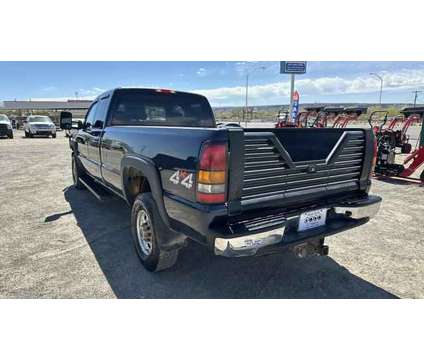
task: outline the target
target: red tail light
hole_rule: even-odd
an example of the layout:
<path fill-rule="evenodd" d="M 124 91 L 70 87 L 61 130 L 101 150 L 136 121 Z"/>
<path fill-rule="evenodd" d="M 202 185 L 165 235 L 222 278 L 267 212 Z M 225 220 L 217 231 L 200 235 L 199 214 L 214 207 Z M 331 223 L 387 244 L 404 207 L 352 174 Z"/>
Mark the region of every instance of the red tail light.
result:
<path fill-rule="evenodd" d="M 197 188 L 196 197 L 198 202 L 211 204 L 224 203 L 226 199 L 227 161 L 227 144 L 207 143 L 202 146 L 199 159 L 199 167 L 197 177 Z"/>

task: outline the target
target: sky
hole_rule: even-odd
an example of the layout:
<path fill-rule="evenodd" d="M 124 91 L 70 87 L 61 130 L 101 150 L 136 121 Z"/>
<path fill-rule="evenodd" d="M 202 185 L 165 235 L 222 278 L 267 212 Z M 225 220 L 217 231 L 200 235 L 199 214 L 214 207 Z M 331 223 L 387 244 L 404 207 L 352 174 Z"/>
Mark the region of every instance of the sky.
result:
<path fill-rule="evenodd" d="M 245 101 L 246 74 L 249 73 L 249 106 L 288 104 L 290 90 L 289 75 L 279 73 L 279 61 L 259 62 L 249 62 L 239 61 L 237 62 L 0 62 L 0 100 L 33 100 L 92 99 L 103 91 L 116 87 L 138 87 L 163 88 L 200 93 L 206 95 L 213 106 L 243 106 Z M 424 90 L 424 62 L 330 62 L 307 62 L 307 74 L 296 76 L 296 88 L 300 94 L 300 103 L 344 103 L 349 102 L 378 103 L 380 81 L 369 74 L 373 72 L 383 77 L 384 85 L 382 103 L 411 103 L 414 97 L 413 90 Z M 424 103 L 424 92 L 418 96 L 418 103 Z"/>

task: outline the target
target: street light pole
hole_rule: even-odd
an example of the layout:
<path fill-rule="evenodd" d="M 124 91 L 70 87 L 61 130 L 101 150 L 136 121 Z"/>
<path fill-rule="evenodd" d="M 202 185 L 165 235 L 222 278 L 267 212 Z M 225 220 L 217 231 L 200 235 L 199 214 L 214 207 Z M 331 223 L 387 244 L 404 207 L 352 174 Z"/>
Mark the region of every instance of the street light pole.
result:
<path fill-rule="evenodd" d="M 245 120 L 245 127 L 247 127 L 247 119 L 248 101 L 248 95 L 249 77 L 249 73 L 247 70 L 246 75 L 246 80 L 245 97 L 245 107 L 243 115 L 243 120 Z"/>
<path fill-rule="evenodd" d="M 376 73 L 370 73 L 370 75 L 375 77 L 380 80 L 380 87 L 379 102 L 380 106 L 382 103 L 382 98 L 383 82 L 383 78 L 379 75 Z"/>
<path fill-rule="evenodd" d="M 293 100 L 294 90 L 295 78 L 295 74 L 291 74 L 291 78 L 290 93 L 289 113 L 289 118 L 293 124 L 295 120 L 290 117 L 292 117 L 293 107 Z"/>
<path fill-rule="evenodd" d="M 245 93 L 245 108 L 243 114 L 243 120 L 245 121 L 245 125 L 247 128 L 247 122 L 248 102 L 248 97 L 249 77 L 249 67 L 247 66 L 246 70 L 246 74 Z M 259 66 L 252 69 L 251 68 L 251 73 L 258 70 L 265 70 L 266 68 L 266 66 Z"/>
<path fill-rule="evenodd" d="M 415 94 L 414 99 L 414 107 L 413 105 L 414 109 L 416 107 L 417 97 L 418 99 L 418 94 L 424 92 L 422 91 L 416 90 L 412 92 Z"/>

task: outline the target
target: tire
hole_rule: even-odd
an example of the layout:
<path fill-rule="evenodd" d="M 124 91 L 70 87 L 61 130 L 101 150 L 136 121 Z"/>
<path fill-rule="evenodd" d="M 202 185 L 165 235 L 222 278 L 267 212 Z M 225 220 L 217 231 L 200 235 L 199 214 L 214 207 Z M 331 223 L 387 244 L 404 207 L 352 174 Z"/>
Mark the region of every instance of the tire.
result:
<path fill-rule="evenodd" d="M 166 236 L 167 227 L 163 222 L 151 193 L 144 193 L 137 196 L 133 204 L 131 214 L 131 229 L 137 253 L 143 266 L 149 271 L 154 272 L 162 271 L 171 267 L 176 263 L 178 256 L 178 249 L 174 250 L 164 250 L 159 247 L 160 239 Z"/>
<path fill-rule="evenodd" d="M 75 188 L 80 189 L 85 189 L 85 187 L 80 180 L 81 175 L 82 177 L 82 172 L 77 160 L 73 154 L 72 159 L 72 175 Z"/>
<path fill-rule="evenodd" d="M 8 138 L 11 139 L 13 139 L 14 135 L 13 137 L 13 132 L 11 132 L 8 134 Z"/>
<path fill-rule="evenodd" d="M 52 138 L 56 138 L 56 133 L 54 133 L 53 135 L 52 133 Z"/>
<path fill-rule="evenodd" d="M 35 136 L 31 133 L 29 133 L 29 137 L 32 138 Z"/>
<path fill-rule="evenodd" d="M 29 136 L 28 132 L 26 130 L 25 132 L 25 137 L 28 138 Z"/>

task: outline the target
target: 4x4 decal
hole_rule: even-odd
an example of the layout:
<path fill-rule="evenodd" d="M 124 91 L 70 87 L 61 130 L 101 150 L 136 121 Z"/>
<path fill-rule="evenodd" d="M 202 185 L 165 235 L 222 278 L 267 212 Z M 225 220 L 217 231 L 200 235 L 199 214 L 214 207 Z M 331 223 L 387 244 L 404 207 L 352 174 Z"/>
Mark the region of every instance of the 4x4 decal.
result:
<path fill-rule="evenodd" d="M 187 188 L 187 189 L 191 189 L 193 185 L 193 173 L 191 173 L 185 170 L 177 170 L 177 171 L 173 173 L 169 179 L 173 184 L 177 185 L 179 184 Z"/>

